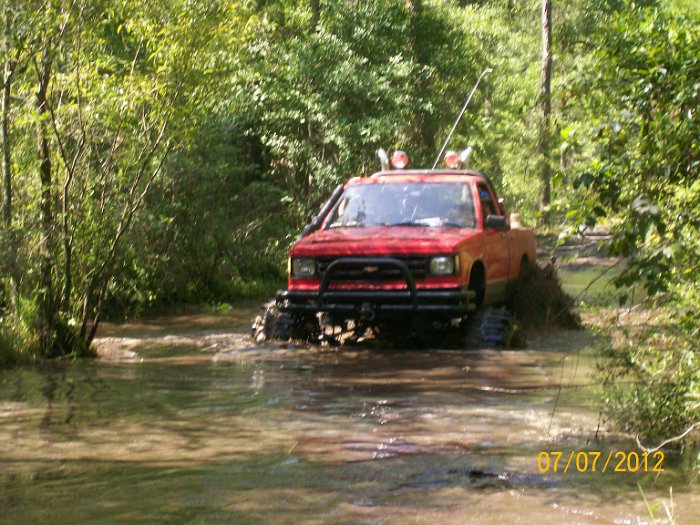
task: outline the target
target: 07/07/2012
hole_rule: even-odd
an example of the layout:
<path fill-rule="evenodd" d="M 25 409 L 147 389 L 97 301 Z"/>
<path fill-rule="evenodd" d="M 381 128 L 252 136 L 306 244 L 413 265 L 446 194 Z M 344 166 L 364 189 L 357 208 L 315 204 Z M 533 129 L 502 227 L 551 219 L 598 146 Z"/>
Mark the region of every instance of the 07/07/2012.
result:
<path fill-rule="evenodd" d="M 588 472 L 626 472 L 630 473 L 643 472 L 663 472 L 664 453 L 659 451 L 651 453 L 646 452 L 640 453 L 633 451 L 629 452 L 619 451 L 611 451 L 606 455 L 599 451 L 574 451 L 567 454 L 561 451 L 539 452 L 537 459 L 537 468 L 540 473 L 575 472 L 583 473 Z M 601 469 L 601 457 L 605 458 Z M 565 457 L 565 464 L 561 460 Z"/>

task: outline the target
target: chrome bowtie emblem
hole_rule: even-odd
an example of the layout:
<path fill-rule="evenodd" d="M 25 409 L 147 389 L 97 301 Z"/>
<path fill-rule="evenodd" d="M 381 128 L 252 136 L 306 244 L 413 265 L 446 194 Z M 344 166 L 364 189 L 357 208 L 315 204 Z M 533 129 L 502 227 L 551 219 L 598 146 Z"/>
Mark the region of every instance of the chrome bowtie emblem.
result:
<path fill-rule="evenodd" d="M 366 273 L 373 273 L 379 270 L 379 267 L 377 266 L 367 266 L 363 268 L 363 272 Z"/>

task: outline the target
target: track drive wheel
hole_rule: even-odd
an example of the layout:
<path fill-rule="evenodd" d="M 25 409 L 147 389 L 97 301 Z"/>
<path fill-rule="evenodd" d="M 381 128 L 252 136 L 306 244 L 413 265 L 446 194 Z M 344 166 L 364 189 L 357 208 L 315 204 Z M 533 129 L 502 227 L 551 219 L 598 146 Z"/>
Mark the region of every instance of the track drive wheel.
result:
<path fill-rule="evenodd" d="M 276 305 L 276 301 L 272 300 L 262 306 L 261 311 L 253 321 L 251 329 L 251 337 L 255 343 L 262 343 L 273 340 L 284 341 L 288 341 L 291 339 L 297 339 L 312 342 L 317 341 L 319 336 L 319 329 L 318 320 L 314 317 L 307 318 L 297 316 L 288 312 L 281 312 Z"/>
<path fill-rule="evenodd" d="M 501 347 L 505 348 L 524 347 L 524 335 L 516 323 L 514 315 L 506 309 L 490 308 L 481 308 L 470 315 L 463 325 L 463 340 L 466 347 L 471 348 Z"/>

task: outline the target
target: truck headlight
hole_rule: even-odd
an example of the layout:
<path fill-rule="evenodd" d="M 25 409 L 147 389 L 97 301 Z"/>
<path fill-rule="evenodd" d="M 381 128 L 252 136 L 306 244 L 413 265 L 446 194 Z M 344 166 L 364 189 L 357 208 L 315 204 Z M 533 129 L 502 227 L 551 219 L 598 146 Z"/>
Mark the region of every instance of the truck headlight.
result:
<path fill-rule="evenodd" d="M 455 256 L 450 255 L 448 256 L 436 256 L 430 258 L 429 266 L 429 270 L 431 275 L 453 275 L 455 272 L 456 263 L 455 265 Z"/>
<path fill-rule="evenodd" d="M 316 264 L 314 258 L 292 258 L 291 263 L 291 276 L 297 278 L 312 278 L 316 276 Z"/>

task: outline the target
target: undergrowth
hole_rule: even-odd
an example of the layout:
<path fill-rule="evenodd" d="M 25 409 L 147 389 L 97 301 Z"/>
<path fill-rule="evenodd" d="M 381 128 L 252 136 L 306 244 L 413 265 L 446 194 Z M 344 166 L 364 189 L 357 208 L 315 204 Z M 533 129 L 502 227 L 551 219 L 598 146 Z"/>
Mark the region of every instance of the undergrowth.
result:
<path fill-rule="evenodd" d="M 22 329 L 22 326 L 7 317 L 0 316 L 0 369 L 9 367 L 18 364 L 25 364 L 30 362 L 34 359 L 33 344 L 26 330 Z"/>
<path fill-rule="evenodd" d="M 603 329 L 610 337 L 611 343 L 602 348 L 597 372 L 602 388 L 602 410 L 614 427 L 639 435 L 643 441 L 656 443 L 678 436 L 691 429 L 683 438 L 675 441 L 676 445 L 700 445 L 700 428 L 692 427 L 700 422 L 700 347 L 696 341 L 697 327 L 693 330 L 685 326 L 675 307 L 646 304 L 636 308 L 619 310 L 605 321 Z"/>

